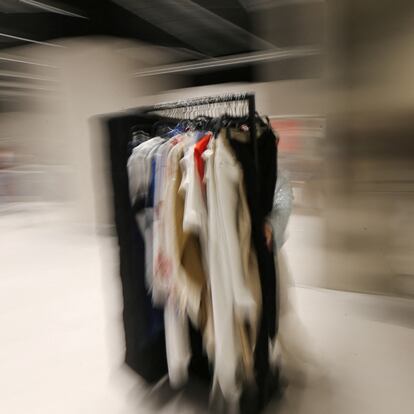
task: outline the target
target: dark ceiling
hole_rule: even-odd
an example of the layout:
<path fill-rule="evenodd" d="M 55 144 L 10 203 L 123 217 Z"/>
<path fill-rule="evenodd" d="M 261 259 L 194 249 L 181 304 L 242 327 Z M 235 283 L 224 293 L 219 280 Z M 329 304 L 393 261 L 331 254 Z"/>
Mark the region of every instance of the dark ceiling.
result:
<path fill-rule="evenodd" d="M 321 22 L 323 5 L 321 1 L 235 0 L 66 0 L 61 1 L 49 0 L 0 0 L 0 47 L 5 48 L 27 43 L 24 39 L 38 41 L 48 41 L 59 38 L 79 36 L 102 35 L 136 39 L 164 46 L 185 48 L 198 53 L 193 56 L 220 56 L 269 49 L 273 47 L 285 47 L 321 43 L 323 34 Z M 270 24 L 260 25 L 264 15 Z"/>
<path fill-rule="evenodd" d="M 34 79 L 29 73 L 34 73 L 22 62 L 7 60 L 8 48 L 35 43 L 57 44 L 59 39 L 86 36 L 106 36 L 139 40 L 152 44 L 176 49 L 178 62 L 206 62 L 210 59 L 283 51 L 290 48 L 311 46 L 322 47 L 324 32 L 324 0 L 0 0 L 0 102 L 15 100 L 21 101 L 20 97 L 35 92 L 36 96 L 43 93 L 48 94 L 52 84 L 48 78 L 53 78 L 52 69 L 37 66 L 36 72 L 40 79 Z M 183 74 L 183 86 L 200 85 L 225 82 L 257 81 L 257 66 L 269 74 L 267 80 L 294 79 L 318 76 L 320 69 L 320 60 L 314 56 L 297 57 L 279 60 L 248 61 L 241 64 Z"/>

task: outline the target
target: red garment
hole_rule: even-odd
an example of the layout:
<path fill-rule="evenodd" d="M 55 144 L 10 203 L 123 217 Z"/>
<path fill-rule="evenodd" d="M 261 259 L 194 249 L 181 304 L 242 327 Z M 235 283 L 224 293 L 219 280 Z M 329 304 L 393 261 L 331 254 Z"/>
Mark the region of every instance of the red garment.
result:
<path fill-rule="evenodd" d="M 203 152 L 205 151 L 212 135 L 211 133 L 208 133 L 198 141 L 194 148 L 194 156 L 196 164 L 197 169 L 202 183 L 203 183 L 204 177 L 204 161 L 202 157 Z"/>

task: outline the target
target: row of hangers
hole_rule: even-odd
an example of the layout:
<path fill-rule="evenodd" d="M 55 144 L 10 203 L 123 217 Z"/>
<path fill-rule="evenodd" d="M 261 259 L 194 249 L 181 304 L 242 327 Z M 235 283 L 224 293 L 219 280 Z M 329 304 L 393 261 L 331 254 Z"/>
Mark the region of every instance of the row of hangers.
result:
<path fill-rule="evenodd" d="M 250 120 L 248 115 L 237 116 L 234 112 L 227 112 L 216 117 L 205 115 L 199 115 L 194 118 L 176 118 L 176 113 L 171 114 L 169 117 L 159 120 L 153 124 L 151 134 L 136 127 L 131 128 L 132 143 L 138 144 L 150 138 L 150 136 L 160 136 L 167 139 L 181 133 L 192 131 L 211 131 L 215 137 L 222 128 L 232 128 L 247 131 L 250 129 L 249 122 Z M 254 118 L 257 126 L 261 128 L 270 128 L 270 122 L 268 118 L 262 118 L 257 112 Z"/>

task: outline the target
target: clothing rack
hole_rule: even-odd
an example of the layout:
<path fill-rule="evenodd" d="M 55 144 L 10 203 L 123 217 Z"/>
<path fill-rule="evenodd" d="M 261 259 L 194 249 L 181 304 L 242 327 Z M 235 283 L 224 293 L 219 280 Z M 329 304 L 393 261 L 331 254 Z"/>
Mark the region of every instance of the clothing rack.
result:
<path fill-rule="evenodd" d="M 255 117 L 256 113 L 255 94 L 250 92 L 244 93 L 230 93 L 221 95 L 197 97 L 188 99 L 162 103 L 142 108 L 140 112 L 147 113 L 170 111 L 175 112 L 180 109 L 184 111 L 181 113 L 188 118 L 193 114 L 202 115 L 200 114 L 208 112 L 212 105 L 223 104 L 228 104 L 232 102 L 237 103 L 247 103 L 246 114 L 249 127 L 251 142 L 256 166 L 257 170 L 259 168 L 257 142 L 256 138 L 256 128 Z M 230 110 L 234 110 L 234 108 L 230 108 Z"/>
<path fill-rule="evenodd" d="M 265 188 L 264 176 L 260 181 L 259 146 L 257 139 L 255 94 L 248 93 L 233 93 L 215 96 L 207 96 L 157 104 L 138 108 L 132 113 L 111 118 L 108 122 L 112 175 L 114 195 L 115 221 L 117 228 L 120 250 L 120 271 L 123 289 L 124 303 L 123 317 L 126 343 L 126 363 L 150 383 L 158 381 L 167 372 L 167 364 L 165 354 L 165 336 L 163 331 L 152 331 L 147 334 L 145 316 L 151 307 L 151 299 L 144 285 L 145 273 L 142 238 L 137 235 L 138 231 L 134 215 L 133 207 L 130 203 L 126 165 L 129 154 L 129 142 L 131 138 L 131 128 L 137 125 L 148 131 L 163 117 L 172 121 L 189 120 L 202 116 L 212 118 L 220 118 L 223 114 L 242 119 L 242 124 L 249 126 L 250 146 L 253 156 L 252 166 L 255 171 L 256 190 L 260 187 Z M 279 381 L 270 368 L 268 358 L 262 358 L 257 366 L 257 386 L 247 387 L 243 391 L 240 401 L 240 413 L 259 413 L 275 393 Z M 267 325 L 262 318 L 262 326 L 254 355 L 255 363 L 259 355 L 268 356 L 268 336 Z M 209 366 L 205 365 L 202 356 L 197 354 L 193 365 L 202 378 L 204 370 L 209 371 Z M 196 334 L 193 339 L 198 349 L 202 349 L 201 339 Z M 261 250 L 265 251 L 264 238 L 260 236 Z M 255 211 L 255 222 L 260 214 Z M 273 264 L 273 254 L 267 253 L 270 257 Z M 257 241 L 257 230 L 253 238 Z M 274 291 L 268 287 L 266 291 Z M 156 314 L 152 320 L 156 321 Z"/>

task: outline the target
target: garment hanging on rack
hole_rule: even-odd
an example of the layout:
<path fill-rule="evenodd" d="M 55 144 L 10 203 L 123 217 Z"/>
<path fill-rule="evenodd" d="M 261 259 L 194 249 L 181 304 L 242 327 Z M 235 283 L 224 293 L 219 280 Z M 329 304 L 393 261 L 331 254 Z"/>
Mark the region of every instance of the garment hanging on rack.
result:
<path fill-rule="evenodd" d="M 237 399 L 241 390 L 241 380 L 237 376 L 241 361 L 245 371 L 244 376 L 251 377 L 252 364 L 251 360 L 254 343 L 248 336 L 243 328 L 247 323 L 254 339 L 260 307 L 258 279 L 255 260 L 251 258 L 248 263 L 244 263 L 244 259 L 248 259 L 253 252 L 250 248 L 250 224 L 244 190 L 241 186 L 242 180 L 241 171 L 234 159 L 224 137 L 220 135 L 218 139 L 211 141 L 211 147 L 206 155 L 206 179 L 209 216 L 208 220 L 209 238 L 209 269 L 212 294 L 215 341 L 215 375 L 223 393 L 228 399 Z"/>
<path fill-rule="evenodd" d="M 273 199 L 262 194 L 271 191 L 273 195 L 276 178 L 276 166 L 275 137 L 271 130 L 265 129 L 257 140 L 257 156 L 259 161 L 260 169 L 256 170 L 247 139 L 238 131 L 236 135 L 237 139 L 230 139 L 235 130 L 228 130 L 229 141 L 239 162 L 243 168 L 245 185 L 250 212 L 252 227 L 252 237 L 258 261 L 261 286 L 263 311 L 255 351 L 255 367 L 256 379 L 259 395 L 259 401 L 265 401 L 268 387 L 268 373 L 270 369 L 269 360 L 269 340 L 273 340 L 277 331 L 276 271 L 273 253 L 267 249 L 263 228 L 265 219 L 272 209 L 272 201 L 269 206 L 266 202 Z M 260 187 L 256 185 L 260 181 Z"/>
<path fill-rule="evenodd" d="M 127 164 L 129 181 L 129 190 L 132 204 L 135 208 L 136 217 L 137 223 L 145 240 L 145 245 L 150 246 L 153 242 L 153 199 L 150 188 L 153 177 L 152 172 L 152 161 L 154 153 L 157 149 L 164 141 L 161 138 L 157 137 L 148 140 L 135 147 L 132 152 Z M 153 265 L 152 249 L 146 247 L 145 251 L 146 255 L 145 263 L 146 271 L 146 282 L 149 289 L 152 285 Z"/>
<path fill-rule="evenodd" d="M 183 230 L 187 233 L 197 238 L 200 249 L 201 265 L 205 270 L 206 276 L 200 288 L 201 292 L 199 328 L 202 332 L 204 348 L 210 360 L 213 361 L 215 348 L 213 315 L 210 284 L 208 280 L 209 269 L 208 260 L 208 218 L 206 200 L 203 189 L 204 175 L 201 179 L 197 170 L 196 161 L 196 149 L 203 140 L 206 144 L 211 138 L 211 133 L 203 137 L 194 147 L 194 152 L 190 149 L 184 157 L 182 161 L 183 172 L 184 174 L 180 189 L 184 203 L 182 222 Z"/>

